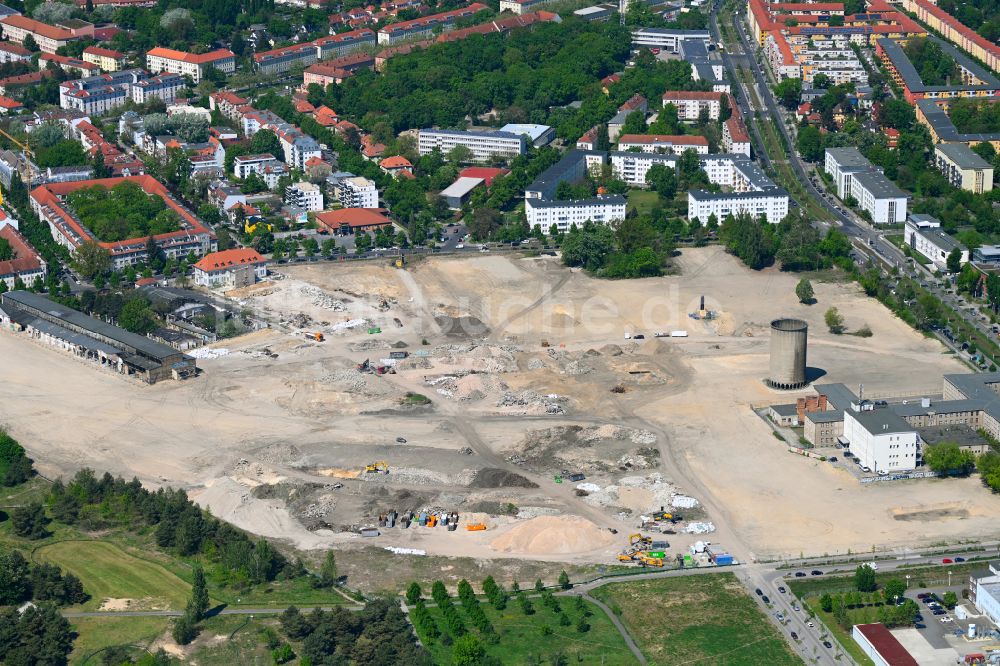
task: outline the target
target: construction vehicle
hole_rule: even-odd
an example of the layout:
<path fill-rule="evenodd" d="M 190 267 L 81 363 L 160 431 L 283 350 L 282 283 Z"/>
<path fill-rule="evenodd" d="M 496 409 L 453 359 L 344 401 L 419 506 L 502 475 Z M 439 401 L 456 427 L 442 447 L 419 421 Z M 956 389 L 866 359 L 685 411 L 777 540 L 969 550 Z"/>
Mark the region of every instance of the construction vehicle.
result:
<path fill-rule="evenodd" d="M 308 332 L 304 334 L 306 338 L 318 342 L 323 342 L 325 339 L 323 332 Z"/>
<path fill-rule="evenodd" d="M 546 348 L 550 347 L 550 342 L 547 340 L 542 340 L 541 342 L 541 346 L 544 348 Z"/>
<path fill-rule="evenodd" d="M 400 253 L 400 255 L 394 259 L 394 266 L 397 268 L 404 268 L 405 264 L 405 256 Z"/>
<path fill-rule="evenodd" d="M 673 523 L 674 519 L 672 512 L 664 511 L 662 507 L 660 511 L 653 512 L 652 517 L 653 521 L 669 521 Z"/>
<path fill-rule="evenodd" d="M 649 557 L 644 555 L 639 558 L 639 562 L 640 566 L 647 567 L 663 567 L 663 561 L 661 558 L 657 558 Z"/>
<path fill-rule="evenodd" d="M 357 364 L 357 370 L 360 372 L 372 372 L 371 364 L 369 359 L 366 359 L 362 362 Z"/>
<path fill-rule="evenodd" d="M 618 562 L 630 562 L 635 560 L 636 554 L 626 554 L 624 552 L 618 555 Z"/>
<path fill-rule="evenodd" d="M 466 531 L 485 531 L 487 528 L 484 523 L 474 523 L 466 525 Z"/>
<path fill-rule="evenodd" d="M 387 463 L 384 461 L 378 461 L 373 463 L 366 465 L 365 470 L 366 473 L 376 473 L 389 474 L 389 469 Z"/>
<path fill-rule="evenodd" d="M 634 546 L 638 545 L 642 547 L 647 547 L 651 545 L 653 540 L 651 537 L 644 536 L 639 533 L 634 533 L 629 536 L 629 545 Z"/>

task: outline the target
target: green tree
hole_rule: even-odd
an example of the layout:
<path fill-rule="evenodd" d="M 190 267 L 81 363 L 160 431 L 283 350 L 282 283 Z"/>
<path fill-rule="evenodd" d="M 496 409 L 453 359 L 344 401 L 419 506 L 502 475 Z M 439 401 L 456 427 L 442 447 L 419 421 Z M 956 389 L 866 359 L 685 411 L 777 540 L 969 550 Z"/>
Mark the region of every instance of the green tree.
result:
<path fill-rule="evenodd" d="M 948 271 L 952 273 L 957 273 L 961 270 L 962 262 L 962 252 L 960 248 L 956 247 L 947 255 L 946 263 Z"/>
<path fill-rule="evenodd" d="M 596 271 L 603 267 L 608 256 L 615 250 L 616 242 L 614 230 L 604 224 L 596 225 L 588 220 L 582 229 L 570 233 L 565 236 L 561 246 L 563 263 L 568 266 L 581 266 L 590 271 Z"/>
<path fill-rule="evenodd" d="M 952 609 L 957 605 L 958 601 L 957 596 L 955 592 L 949 590 L 943 594 L 942 598 L 942 602 L 947 608 Z"/>
<path fill-rule="evenodd" d="M 905 595 L 906 585 L 904 581 L 897 579 L 890 579 L 884 584 L 882 592 L 885 600 L 891 602 L 898 598 L 902 599 Z"/>
<path fill-rule="evenodd" d="M 791 110 L 796 109 L 800 103 L 802 90 L 802 83 L 800 79 L 794 78 L 783 79 L 774 89 L 775 94 L 781 104 Z"/>
<path fill-rule="evenodd" d="M 176 619 L 172 631 L 172 636 L 176 643 L 180 645 L 188 645 L 197 635 L 197 629 L 196 622 L 187 612 Z"/>
<path fill-rule="evenodd" d="M 195 565 L 193 573 L 193 577 L 191 598 L 188 605 L 187 612 L 196 623 L 203 619 L 210 603 L 204 571 L 200 565 Z"/>
<path fill-rule="evenodd" d="M 811 304 L 815 302 L 814 291 L 810 281 L 803 277 L 797 284 L 795 290 L 796 295 L 801 303 L 806 304 Z"/>
<path fill-rule="evenodd" d="M 129 301 L 124 305 L 118 318 L 118 325 L 128 331 L 139 334 L 145 334 L 153 331 L 157 325 L 155 316 L 148 300 L 140 297 L 136 297 Z"/>
<path fill-rule="evenodd" d="M 29 575 L 29 565 L 19 550 L 15 550 L 5 553 L 0 553 L 0 604 L 15 605 L 31 598 L 31 581 Z"/>
<path fill-rule="evenodd" d="M 865 592 L 872 592 L 876 590 L 877 586 L 875 572 L 871 567 L 866 564 L 861 564 L 856 569 L 854 577 L 855 586 L 858 591 Z"/>
<path fill-rule="evenodd" d="M 280 160 L 284 155 L 280 141 L 273 131 L 266 129 L 261 129 L 256 132 L 251 139 L 250 144 L 250 154 L 261 154 L 268 153 Z"/>
<path fill-rule="evenodd" d="M 30 51 L 38 51 L 39 49 L 37 43 L 32 34 L 27 34 L 22 41 L 22 46 L 26 49 Z"/>
<path fill-rule="evenodd" d="M 452 648 L 452 659 L 451 663 L 455 666 L 480 666 L 483 662 L 486 656 L 486 650 L 479 638 L 471 634 L 467 634 L 456 639 Z"/>
<path fill-rule="evenodd" d="M 14 252 L 12 247 L 9 241 L 4 238 L 0 238 L 0 261 L 6 261 L 10 260 L 14 258 Z"/>
<path fill-rule="evenodd" d="M 560 574 L 558 580 L 559 584 L 562 589 L 567 590 L 571 588 L 572 586 L 570 579 L 566 571 L 564 569 Z"/>
<path fill-rule="evenodd" d="M 324 588 L 328 588 L 336 584 L 338 578 L 338 574 L 335 556 L 333 550 L 327 552 L 320 570 L 320 575 L 315 583 L 316 587 Z"/>
<path fill-rule="evenodd" d="M 833 599 L 829 593 L 824 593 L 820 598 L 819 602 L 821 607 L 823 611 L 828 613 L 832 612 L 833 608 Z"/>
<path fill-rule="evenodd" d="M 72 267 L 85 279 L 92 280 L 97 276 L 106 274 L 111 270 L 112 264 L 109 252 L 95 241 L 88 240 L 79 245 L 73 253 Z"/>
<path fill-rule="evenodd" d="M 803 159 L 812 162 L 816 162 L 823 158 L 824 152 L 824 142 L 823 137 L 819 129 L 811 125 L 808 125 L 800 129 L 796 138 L 796 149 Z"/>
<path fill-rule="evenodd" d="M 49 520 L 45 512 L 44 506 L 39 502 L 32 502 L 14 509 L 11 517 L 13 532 L 18 536 L 30 539 L 39 539 L 47 537 L 49 533 L 47 527 Z"/>
<path fill-rule="evenodd" d="M 943 473 L 964 475 L 969 473 L 975 468 L 975 455 L 968 451 L 963 451 L 956 442 L 941 442 L 940 443 L 924 447 L 923 455 L 925 463 L 934 471 Z"/>
<path fill-rule="evenodd" d="M 844 318 L 836 307 L 831 307 L 826 312 L 824 316 L 824 320 L 830 332 L 838 335 L 843 333 L 845 331 Z"/>
<path fill-rule="evenodd" d="M 415 581 L 410 583 L 406 591 L 406 599 L 411 605 L 416 603 L 422 598 L 422 591 L 420 585 Z"/>

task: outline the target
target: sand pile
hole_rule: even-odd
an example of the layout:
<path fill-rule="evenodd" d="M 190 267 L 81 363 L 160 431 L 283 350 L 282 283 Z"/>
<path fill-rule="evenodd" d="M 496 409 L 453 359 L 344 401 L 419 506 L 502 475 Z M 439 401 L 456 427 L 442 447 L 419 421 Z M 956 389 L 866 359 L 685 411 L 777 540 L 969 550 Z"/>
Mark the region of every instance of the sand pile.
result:
<path fill-rule="evenodd" d="M 490 544 L 491 549 L 502 552 L 529 555 L 571 554 L 592 551 L 610 545 L 614 540 L 614 536 L 585 518 L 573 516 L 540 516 L 520 524 L 493 540 Z"/>

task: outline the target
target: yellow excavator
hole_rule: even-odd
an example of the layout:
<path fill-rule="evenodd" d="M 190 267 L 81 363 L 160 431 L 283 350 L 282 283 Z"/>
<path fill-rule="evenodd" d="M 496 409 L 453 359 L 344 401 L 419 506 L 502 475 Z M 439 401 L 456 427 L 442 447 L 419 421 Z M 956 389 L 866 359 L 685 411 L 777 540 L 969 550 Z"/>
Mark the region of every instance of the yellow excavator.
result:
<path fill-rule="evenodd" d="M 639 562 L 640 566 L 647 567 L 663 567 L 663 560 L 660 558 L 654 558 L 643 555 L 639 557 Z"/>
<path fill-rule="evenodd" d="M 378 461 L 373 463 L 366 465 L 365 470 L 366 473 L 376 473 L 389 474 L 389 469 L 386 461 Z"/>
<path fill-rule="evenodd" d="M 650 547 L 653 541 L 651 537 L 641 535 L 641 533 L 634 533 L 629 536 L 629 545 L 631 546 Z"/>

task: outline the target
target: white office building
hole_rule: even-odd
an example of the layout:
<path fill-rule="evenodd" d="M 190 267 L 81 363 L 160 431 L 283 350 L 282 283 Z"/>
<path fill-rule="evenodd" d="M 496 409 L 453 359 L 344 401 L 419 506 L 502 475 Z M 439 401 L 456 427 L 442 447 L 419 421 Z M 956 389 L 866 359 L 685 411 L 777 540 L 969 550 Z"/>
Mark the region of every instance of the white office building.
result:
<path fill-rule="evenodd" d="M 634 47 L 658 48 L 675 53 L 679 51 L 682 43 L 686 40 L 701 40 L 708 48 L 711 43 L 711 38 L 708 30 L 680 30 L 657 28 L 640 28 L 632 31 L 632 43 Z"/>
<path fill-rule="evenodd" d="M 909 471 L 916 468 L 921 440 L 916 430 L 901 417 L 888 408 L 875 409 L 870 403 L 855 404 L 844 412 L 844 438 L 848 441 L 850 451 L 858 460 L 860 465 L 878 474 Z"/>
<path fill-rule="evenodd" d="M 378 193 L 375 183 L 367 178 L 355 176 L 340 180 L 335 187 L 336 196 L 342 207 L 347 208 L 367 208 L 371 209 L 380 207 Z"/>
<path fill-rule="evenodd" d="M 708 140 L 703 136 L 649 135 L 626 134 L 618 137 L 617 144 L 620 151 L 638 150 L 648 153 L 665 153 L 679 155 L 690 148 L 700 155 L 708 154 L 709 148 Z"/>
<path fill-rule="evenodd" d="M 930 215 L 920 214 L 912 214 L 905 224 L 904 229 L 904 241 L 907 246 L 931 260 L 938 270 L 947 270 L 947 259 L 953 250 L 958 249 L 960 253 L 962 266 L 969 261 L 969 250 L 942 229 L 940 221 Z"/>
<path fill-rule="evenodd" d="M 323 210 L 323 196 L 321 188 L 315 184 L 307 182 L 299 182 L 288 186 L 285 191 L 285 203 L 289 205 L 298 207 L 309 212 L 317 212 Z"/>
<path fill-rule="evenodd" d="M 421 156 L 429 154 L 436 149 L 446 155 L 457 146 L 463 146 L 469 149 L 472 155 L 471 160 L 477 162 L 489 162 L 493 157 L 512 158 L 526 153 L 528 144 L 528 136 L 522 133 L 495 131 L 473 131 L 430 129 L 419 130 L 418 151 Z"/>
<path fill-rule="evenodd" d="M 855 147 L 827 148 L 825 155 L 825 170 L 834 180 L 838 196 L 842 199 L 853 196 L 860 208 L 868 213 L 875 224 L 889 224 L 902 223 L 906 220 L 907 210 L 907 195 L 872 165 Z"/>

